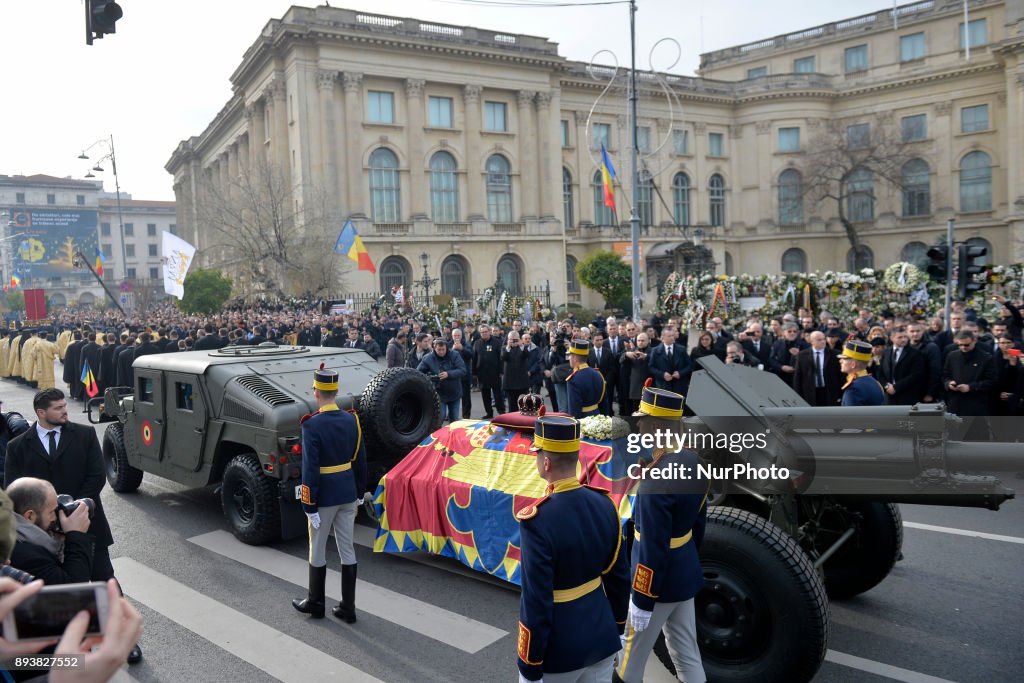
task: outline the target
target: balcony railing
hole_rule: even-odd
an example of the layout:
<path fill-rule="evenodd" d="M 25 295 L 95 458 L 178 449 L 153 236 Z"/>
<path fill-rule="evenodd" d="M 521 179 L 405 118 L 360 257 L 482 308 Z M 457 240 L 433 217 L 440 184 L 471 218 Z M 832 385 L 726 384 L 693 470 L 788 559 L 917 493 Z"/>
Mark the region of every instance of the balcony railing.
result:
<path fill-rule="evenodd" d="M 398 235 L 402 235 L 409 234 L 412 230 L 412 223 L 373 223 L 374 229 L 377 234 Z"/>

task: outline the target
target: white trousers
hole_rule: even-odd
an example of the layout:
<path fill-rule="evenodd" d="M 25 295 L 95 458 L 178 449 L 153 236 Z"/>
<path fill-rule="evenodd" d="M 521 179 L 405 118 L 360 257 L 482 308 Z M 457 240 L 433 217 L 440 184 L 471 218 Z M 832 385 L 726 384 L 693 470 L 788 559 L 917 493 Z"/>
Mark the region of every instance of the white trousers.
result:
<path fill-rule="evenodd" d="M 625 633 L 625 643 L 617 670 L 618 676 L 626 683 L 642 683 L 646 662 L 656 642 L 659 632 L 664 631 L 667 647 L 679 680 L 688 683 L 706 683 L 706 677 L 702 665 L 696 635 L 694 599 L 681 602 L 669 603 L 655 603 L 650 622 L 645 630 L 638 633 L 627 623 Z"/>
<path fill-rule="evenodd" d="M 311 522 L 308 523 L 309 539 L 309 564 L 318 567 L 326 565 L 326 550 L 328 538 L 333 527 L 333 533 L 341 559 L 342 565 L 356 564 L 357 560 L 353 545 L 354 526 L 359 504 L 358 500 L 346 504 L 319 508 L 321 522 L 319 528 L 314 529 Z"/>
<path fill-rule="evenodd" d="M 605 659 L 584 668 L 564 673 L 544 673 L 543 677 L 544 683 L 611 683 L 614 665 L 615 654 Z"/>

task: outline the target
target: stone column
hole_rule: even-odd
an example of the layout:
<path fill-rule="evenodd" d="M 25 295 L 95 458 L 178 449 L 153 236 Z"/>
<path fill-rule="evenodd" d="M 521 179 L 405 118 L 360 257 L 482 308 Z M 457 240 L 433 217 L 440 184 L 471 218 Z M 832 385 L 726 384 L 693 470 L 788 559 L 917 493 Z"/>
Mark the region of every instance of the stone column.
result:
<path fill-rule="evenodd" d="M 537 151 L 538 147 L 533 122 L 533 101 L 537 93 L 523 90 L 518 92 L 519 138 L 520 179 L 519 188 L 519 205 L 521 209 L 521 220 L 535 220 L 538 216 L 538 201 L 540 170 L 538 155 Z"/>
<path fill-rule="evenodd" d="M 326 206 L 329 214 L 336 214 L 340 208 L 340 191 L 337 164 L 338 147 L 335 132 L 336 128 L 334 100 L 334 94 L 337 72 L 330 70 L 318 70 L 317 75 L 317 81 L 320 105 L 321 151 Z"/>
<path fill-rule="evenodd" d="M 557 216 L 555 196 L 561 196 L 554 191 L 561 188 L 560 157 L 560 144 L 556 135 L 556 142 L 552 142 L 553 130 L 559 125 L 557 116 L 552 121 L 551 108 L 552 93 L 540 92 L 536 96 L 538 133 L 537 137 L 538 147 L 537 157 L 540 206 L 540 215 L 542 219 L 553 219 Z"/>
<path fill-rule="evenodd" d="M 954 131 L 952 116 L 952 106 L 950 102 L 937 102 L 934 106 L 934 115 L 929 122 L 929 134 L 936 142 L 935 148 L 937 152 L 929 163 L 933 166 L 934 177 L 936 181 L 932 190 L 933 213 L 957 211 L 959 204 L 958 175 L 955 171 L 952 151 Z"/>
<path fill-rule="evenodd" d="M 757 178 L 772 178 L 771 182 L 763 183 L 758 195 L 758 211 L 760 219 L 758 223 L 770 221 L 778 226 L 778 212 L 773 210 L 774 199 L 777 194 L 777 177 L 773 179 L 771 166 L 773 157 L 771 129 L 773 123 L 768 120 L 756 122 Z M 738 176 L 734 176 L 729 183 L 736 187 L 741 187 L 742 179 Z M 734 158 L 740 156 L 737 149 L 731 148 L 730 155 Z M 734 215 L 737 207 L 726 206 L 727 210 L 732 207 Z M 690 184 L 695 185 L 698 179 L 693 179 Z M 698 196 L 706 196 L 706 193 L 699 193 Z M 732 220 L 727 212 L 726 219 Z M 808 133 L 807 137 L 810 138 L 812 134 Z M 738 191 L 735 196 L 739 197 Z"/>
<path fill-rule="evenodd" d="M 279 171 L 286 180 L 290 178 L 290 168 L 288 130 L 288 120 L 286 88 L 283 78 L 277 76 L 268 87 L 272 102 L 271 117 L 272 132 L 271 137 L 271 160 L 277 166 Z"/>
<path fill-rule="evenodd" d="M 249 161 L 250 169 L 254 170 L 265 162 L 264 149 L 266 137 L 264 114 L 266 103 L 264 99 L 259 99 L 248 106 L 246 110 L 249 126 L 249 148 L 250 156 Z"/>
<path fill-rule="evenodd" d="M 409 178 L 410 215 L 413 220 L 428 220 L 430 215 L 427 196 L 424 153 L 424 107 L 422 97 L 425 81 L 421 79 L 407 79 L 405 83 L 407 100 L 406 125 Z"/>
<path fill-rule="evenodd" d="M 587 112 L 577 111 L 573 113 L 576 126 L 575 146 L 578 190 L 579 204 L 578 202 L 577 222 L 586 222 L 593 223 L 597 220 L 594 212 L 593 189 L 593 177 L 596 166 L 590 161 L 587 134 Z"/>
<path fill-rule="evenodd" d="M 1019 154 L 1012 152 L 1005 157 L 1008 164 L 1007 183 L 1008 222 L 1007 253 L 995 255 L 998 263 L 1018 263 L 1024 260 L 1024 169 Z M 1017 52 L 1017 65 L 1015 70 L 1007 69 L 1007 113 L 1006 150 L 1020 150 L 1024 140 L 1024 67 L 1021 63 L 1024 59 L 1024 52 Z"/>
<path fill-rule="evenodd" d="M 348 188 L 349 212 L 353 217 L 365 218 L 365 199 L 369 189 L 364 189 L 362 164 L 361 125 L 362 120 L 361 101 L 361 82 L 364 74 L 351 72 L 344 72 L 343 77 L 345 112 L 346 183 Z"/>
<path fill-rule="evenodd" d="M 466 133 L 466 172 L 469 215 L 468 220 L 485 220 L 485 192 L 483 178 L 483 162 L 480 149 L 480 136 L 482 128 L 482 119 L 480 107 L 480 95 L 483 88 L 478 85 L 470 84 L 463 87 L 463 94 L 465 107 Z"/>

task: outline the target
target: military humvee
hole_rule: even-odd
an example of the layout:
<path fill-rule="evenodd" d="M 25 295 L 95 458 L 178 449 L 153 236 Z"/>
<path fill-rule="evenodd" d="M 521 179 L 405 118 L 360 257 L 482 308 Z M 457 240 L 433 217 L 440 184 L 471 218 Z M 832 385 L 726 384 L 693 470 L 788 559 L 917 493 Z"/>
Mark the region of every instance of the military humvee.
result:
<path fill-rule="evenodd" d="M 102 443 L 108 483 L 118 493 L 134 492 L 140 485 L 145 471 L 188 486 L 200 487 L 219 484 L 222 507 L 236 537 L 252 545 L 305 534 L 306 523 L 296 496 L 301 476 L 300 417 L 317 409 L 312 393 L 312 371 L 322 365 L 340 373 L 339 408 L 357 410 L 368 453 L 368 486 L 374 486 L 381 475 L 440 425 L 440 402 L 428 376 L 408 367 L 381 370 L 380 365 L 361 349 L 280 346 L 269 343 L 254 347 L 228 347 L 219 350 L 147 355 L 134 361 L 134 387 L 111 387 L 87 405 L 92 423 L 109 422 Z"/>

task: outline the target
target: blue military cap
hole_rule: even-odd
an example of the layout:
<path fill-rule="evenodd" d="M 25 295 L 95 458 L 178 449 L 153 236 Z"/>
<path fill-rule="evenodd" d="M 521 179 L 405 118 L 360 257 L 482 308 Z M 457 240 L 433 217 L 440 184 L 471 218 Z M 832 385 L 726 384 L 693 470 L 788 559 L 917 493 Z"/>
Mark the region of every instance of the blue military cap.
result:
<path fill-rule="evenodd" d="M 337 391 L 339 388 L 339 377 L 337 372 L 333 370 L 325 369 L 321 367 L 314 372 L 314 378 L 313 387 L 322 391 Z"/>
<path fill-rule="evenodd" d="M 852 339 L 847 341 L 842 351 L 841 356 L 850 358 L 864 362 L 870 362 L 872 358 L 872 345 L 863 341 Z"/>
<path fill-rule="evenodd" d="M 570 353 L 586 357 L 589 355 L 590 349 L 590 343 L 588 340 L 580 339 L 573 339 L 571 342 L 569 351 Z"/>
<path fill-rule="evenodd" d="M 634 416 L 646 415 L 656 417 L 680 419 L 683 415 L 684 396 L 668 390 L 646 386 L 643 391 L 638 411 L 634 412 Z"/>
<path fill-rule="evenodd" d="M 534 451 L 545 450 L 557 453 L 574 453 L 579 451 L 581 434 L 580 425 L 576 419 L 566 416 L 542 416 L 536 420 L 534 430 L 534 446 L 529 450 Z"/>

